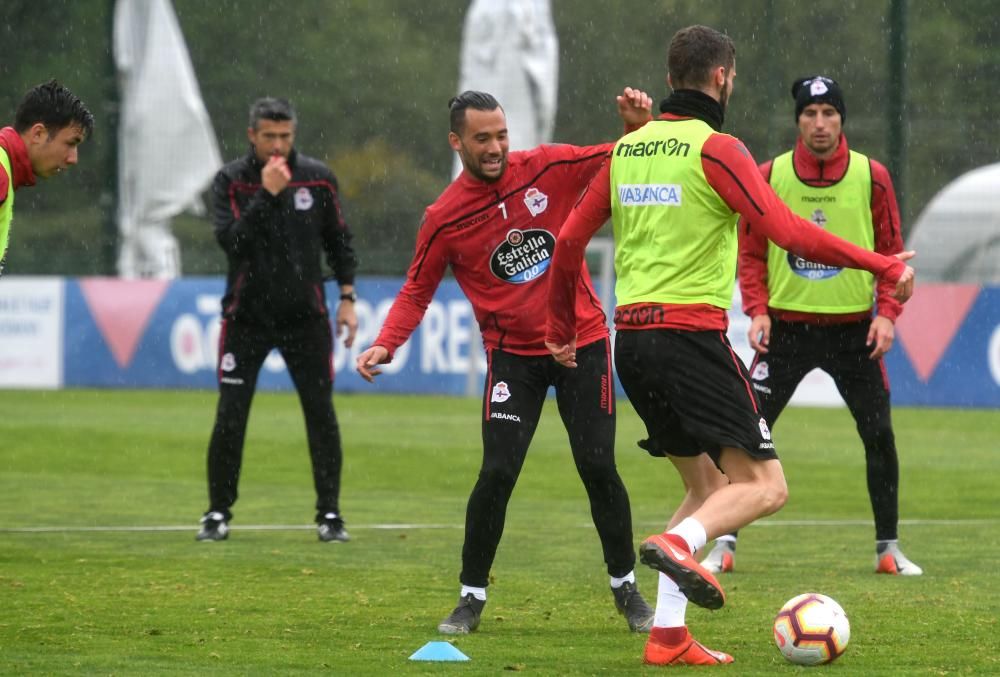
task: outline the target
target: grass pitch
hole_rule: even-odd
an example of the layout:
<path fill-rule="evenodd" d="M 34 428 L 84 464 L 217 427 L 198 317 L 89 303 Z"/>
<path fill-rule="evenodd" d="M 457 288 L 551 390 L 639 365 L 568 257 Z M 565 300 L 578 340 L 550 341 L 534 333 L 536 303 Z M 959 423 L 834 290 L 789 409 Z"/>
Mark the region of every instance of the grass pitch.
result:
<path fill-rule="evenodd" d="M 314 497 L 298 403 L 293 394 L 257 394 L 251 419 L 233 531 L 225 543 L 195 543 L 196 521 L 206 506 L 205 452 L 216 401 L 212 392 L 0 392 L 0 674 L 253 674 L 459 674 L 614 675 L 655 673 L 640 663 L 644 636 L 630 634 L 614 609 L 597 539 L 555 408 L 548 407 L 511 502 L 481 630 L 453 643 L 473 660 L 465 663 L 409 662 L 408 656 L 436 636 L 436 625 L 457 600 L 465 503 L 480 461 L 478 399 L 342 395 L 335 397 L 345 443 L 342 507 L 353 539 L 350 544 L 321 544 L 311 524 Z M 876 576 L 862 447 L 845 410 L 788 409 L 775 429 L 792 496 L 782 512 L 741 532 L 736 573 L 722 577 L 729 603 L 717 613 L 689 607 L 687 624 L 705 645 L 732 653 L 737 663 L 721 670 L 740 675 L 793 674 L 803 670 L 782 660 L 770 637 L 771 620 L 784 601 L 803 591 L 824 592 L 842 603 L 852 622 L 851 644 L 841 660 L 819 669 L 842 675 L 985 674 L 1000 673 L 1000 578 L 994 563 L 1000 561 L 1000 412 L 897 408 L 894 413 L 901 462 L 900 533 L 905 552 L 927 572 L 918 578 Z M 626 402 L 619 403 L 618 464 L 632 499 L 636 541 L 660 529 L 680 497 L 680 484 L 668 462 L 651 458 L 635 446 L 642 426 Z M 636 571 L 647 600 L 655 601 L 655 573 L 640 566 Z"/>

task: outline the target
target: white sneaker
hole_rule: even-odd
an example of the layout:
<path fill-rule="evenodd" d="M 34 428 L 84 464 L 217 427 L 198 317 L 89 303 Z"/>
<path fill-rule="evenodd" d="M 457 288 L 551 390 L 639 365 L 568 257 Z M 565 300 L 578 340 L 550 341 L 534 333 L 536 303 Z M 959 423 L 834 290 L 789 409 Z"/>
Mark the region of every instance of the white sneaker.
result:
<path fill-rule="evenodd" d="M 701 562 L 702 566 L 713 574 L 733 572 L 735 560 L 735 542 L 727 540 L 717 540 L 713 548 L 705 558 Z"/>
<path fill-rule="evenodd" d="M 904 555 L 896 542 L 890 542 L 877 548 L 875 572 L 893 575 L 912 576 L 918 576 L 923 574 L 923 570 Z"/>

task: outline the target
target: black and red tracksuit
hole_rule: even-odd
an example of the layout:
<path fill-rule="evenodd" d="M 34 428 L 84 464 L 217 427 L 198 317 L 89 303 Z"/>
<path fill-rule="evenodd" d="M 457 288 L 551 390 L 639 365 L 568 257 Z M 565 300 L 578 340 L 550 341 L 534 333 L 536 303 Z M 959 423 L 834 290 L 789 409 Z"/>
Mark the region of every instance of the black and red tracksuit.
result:
<path fill-rule="evenodd" d="M 326 513 L 338 513 L 342 454 L 339 428 L 332 403 L 332 332 L 326 304 L 322 254 L 340 285 L 353 285 L 357 263 L 349 230 L 342 216 L 336 178 L 324 163 L 293 150 L 287 161 L 292 174 L 288 186 L 276 196 L 262 188 L 261 164 L 251 148 L 249 155 L 223 166 L 213 184 L 215 234 L 229 261 L 226 289 L 222 304 L 223 323 L 219 343 L 219 404 L 208 453 L 210 511 L 218 511 L 231 518 L 230 508 L 236 500 L 245 432 L 258 372 L 271 349 L 280 350 L 297 391 L 304 413 L 317 498 L 317 521 Z"/>

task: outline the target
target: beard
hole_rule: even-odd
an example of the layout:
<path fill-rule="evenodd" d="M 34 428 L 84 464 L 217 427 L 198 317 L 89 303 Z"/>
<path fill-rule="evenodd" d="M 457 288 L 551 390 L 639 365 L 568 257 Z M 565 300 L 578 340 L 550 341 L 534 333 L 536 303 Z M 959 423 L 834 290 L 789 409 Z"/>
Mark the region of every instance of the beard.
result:
<path fill-rule="evenodd" d="M 719 96 L 719 103 L 721 107 L 723 115 L 724 117 L 727 106 L 730 94 L 731 94 L 731 88 L 728 82 L 724 84 Z"/>
<path fill-rule="evenodd" d="M 503 155 L 500 159 L 500 171 L 495 175 L 488 175 L 483 171 L 481 160 L 473 156 L 463 147 L 460 156 L 464 167 L 467 172 L 475 178 L 486 183 L 493 183 L 499 181 L 503 176 L 506 170 L 507 164 L 507 156 Z"/>

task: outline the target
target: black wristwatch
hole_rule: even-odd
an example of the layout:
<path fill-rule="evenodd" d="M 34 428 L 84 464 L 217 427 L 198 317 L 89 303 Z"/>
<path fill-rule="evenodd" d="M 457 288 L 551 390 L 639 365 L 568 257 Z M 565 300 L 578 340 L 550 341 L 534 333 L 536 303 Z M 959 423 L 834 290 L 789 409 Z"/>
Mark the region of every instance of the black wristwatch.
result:
<path fill-rule="evenodd" d="M 341 293 L 339 299 L 342 301 L 349 301 L 353 303 L 357 301 L 357 293 L 354 291 L 349 292 Z"/>

